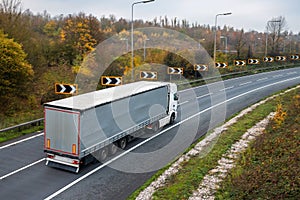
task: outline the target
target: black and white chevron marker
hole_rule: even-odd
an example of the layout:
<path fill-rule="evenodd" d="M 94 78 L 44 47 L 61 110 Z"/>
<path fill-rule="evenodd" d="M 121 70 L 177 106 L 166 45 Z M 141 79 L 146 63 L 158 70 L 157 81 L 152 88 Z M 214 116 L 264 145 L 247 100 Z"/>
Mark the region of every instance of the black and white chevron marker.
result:
<path fill-rule="evenodd" d="M 58 94 L 77 94 L 78 90 L 77 87 L 78 89 L 78 85 L 76 84 L 62 84 L 56 83 L 55 86 L 55 93 Z"/>
<path fill-rule="evenodd" d="M 286 61 L 286 56 L 276 56 L 276 61 Z"/>
<path fill-rule="evenodd" d="M 228 67 L 228 63 L 224 63 L 226 62 L 222 63 L 216 62 L 215 65 L 216 68 L 224 68 Z"/>
<path fill-rule="evenodd" d="M 260 64 L 260 63 L 259 59 L 248 59 L 248 64 Z"/>
<path fill-rule="evenodd" d="M 157 72 L 143 71 L 141 71 L 140 74 L 140 79 L 153 79 L 151 80 L 156 79 L 157 79 Z"/>
<path fill-rule="evenodd" d="M 168 74 L 183 74 L 183 68 L 169 67 L 168 68 Z"/>
<path fill-rule="evenodd" d="M 194 70 L 197 71 L 208 71 L 208 65 L 199 64 L 195 64 L 194 66 Z"/>
<path fill-rule="evenodd" d="M 264 63 L 265 62 L 273 62 L 274 61 L 274 57 L 267 57 L 269 56 L 263 58 Z"/>
<path fill-rule="evenodd" d="M 101 84 L 104 86 L 113 86 L 122 85 L 122 77 L 110 76 L 102 76 L 101 79 Z"/>
<path fill-rule="evenodd" d="M 290 59 L 293 60 L 299 60 L 300 58 L 300 56 L 296 54 L 294 54 L 290 56 Z"/>
<path fill-rule="evenodd" d="M 234 60 L 234 65 L 237 66 L 245 66 L 246 64 L 246 60 Z"/>

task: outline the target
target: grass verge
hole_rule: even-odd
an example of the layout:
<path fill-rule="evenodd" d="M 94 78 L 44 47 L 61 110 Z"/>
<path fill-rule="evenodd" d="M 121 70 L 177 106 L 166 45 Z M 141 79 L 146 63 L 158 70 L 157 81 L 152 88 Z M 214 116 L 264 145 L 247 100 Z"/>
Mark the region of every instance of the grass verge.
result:
<path fill-rule="evenodd" d="M 8 141 L 25 135 L 28 134 L 43 130 L 44 127 L 42 126 L 35 126 L 31 127 L 31 128 L 19 131 L 17 130 L 8 131 L 1 133 L 0 134 L 0 143 Z"/>
<path fill-rule="evenodd" d="M 236 167 L 229 174 L 222 184 L 216 195 L 216 199 L 300 199 L 300 180 L 299 176 L 300 172 L 300 136 L 299 132 L 300 128 L 300 89 L 295 92 L 284 96 L 278 104 L 277 109 L 277 113 L 272 121 L 268 125 L 264 134 L 259 137 L 241 156 L 237 163 Z"/>

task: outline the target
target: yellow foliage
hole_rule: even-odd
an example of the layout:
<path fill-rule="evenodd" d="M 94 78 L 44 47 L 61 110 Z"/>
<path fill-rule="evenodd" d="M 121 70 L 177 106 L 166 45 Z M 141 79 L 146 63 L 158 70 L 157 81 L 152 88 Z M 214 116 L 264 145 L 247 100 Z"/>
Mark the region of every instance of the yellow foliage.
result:
<path fill-rule="evenodd" d="M 276 113 L 273 120 L 275 121 L 276 125 L 277 126 L 273 128 L 279 128 L 284 121 L 287 115 L 287 113 L 283 110 L 282 105 L 280 102 L 277 106 L 276 111 Z"/>
<path fill-rule="evenodd" d="M 61 30 L 60 35 L 61 41 L 65 41 L 66 39 L 66 32 L 63 30 Z"/>

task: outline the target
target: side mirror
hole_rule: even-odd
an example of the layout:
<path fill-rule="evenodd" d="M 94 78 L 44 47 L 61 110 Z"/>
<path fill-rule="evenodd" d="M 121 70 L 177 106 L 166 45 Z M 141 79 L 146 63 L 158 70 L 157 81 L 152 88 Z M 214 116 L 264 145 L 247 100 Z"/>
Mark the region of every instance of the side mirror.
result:
<path fill-rule="evenodd" d="M 174 96 L 174 100 L 177 101 L 179 100 L 179 97 L 177 93 L 175 93 Z"/>

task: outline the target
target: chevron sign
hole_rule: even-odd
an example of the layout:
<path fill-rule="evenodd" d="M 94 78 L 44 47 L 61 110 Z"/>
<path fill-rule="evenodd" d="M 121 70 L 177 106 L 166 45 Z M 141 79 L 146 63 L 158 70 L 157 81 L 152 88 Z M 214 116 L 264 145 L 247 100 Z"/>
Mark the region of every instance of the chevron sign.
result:
<path fill-rule="evenodd" d="M 264 57 L 263 60 L 265 62 L 273 62 L 274 60 L 274 58 L 272 57 Z"/>
<path fill-rule="evenodd" d="M 248 59 L 248 64 L 260 64 L 260 60 L 258 59 Z"/>
<path fill-rule="evenodd" d="M 290 55 L 290 59 L 293 60 L 299 60 L 300 58 L 300 56 L 296 54 L 292 54 L 294 55 Z"/>
<path fill-rule="evenodd" d="M 245 66 L 246 64 L 246 60 L 234 60 L 234 65 L 237 66 Z"/>
<path fill-rule="evenodd" d="M 140 79 L 149 79 L 154 80 L 152 79 L 157 79 L 157 72 L 145 71 L 141 71 L 140 74 Z"/>
<path fill-rule="evenodd" d="M 286 61 L 286 56 L 276 56 L 276 61 Z"/>
<path fill-rule="evenodd" d="M 197 71 L 208 71 L 208 65 L 199 64 L 195 64 L 194 66 L 194 70 Z"/>
<path fill-rule="evenodd" d="M 65 84 L 55 83 L 55 93 L 58 94 L 77 94 L 78 90 L 78 85 L 76 84 Z"/>
<path fill-rule="evenodd" d="M 168 74 L 183 74 L 183 68 L 169 67 L 168 68 Z"/>
<path fill-rule="evenodd" d="M 215 67 L 218 68 L 224 68 L 228 67 L 228 63 L 223 62 L 225 63 L 221 63 L 217 62 L 216 64 L 215 62 Z"/>
<path fill-rule="evenodd" d="M 113 86 L 122 85 L 122 77 L 110 76 L 101 76 L 101 84 L 104 86 Z"/>

